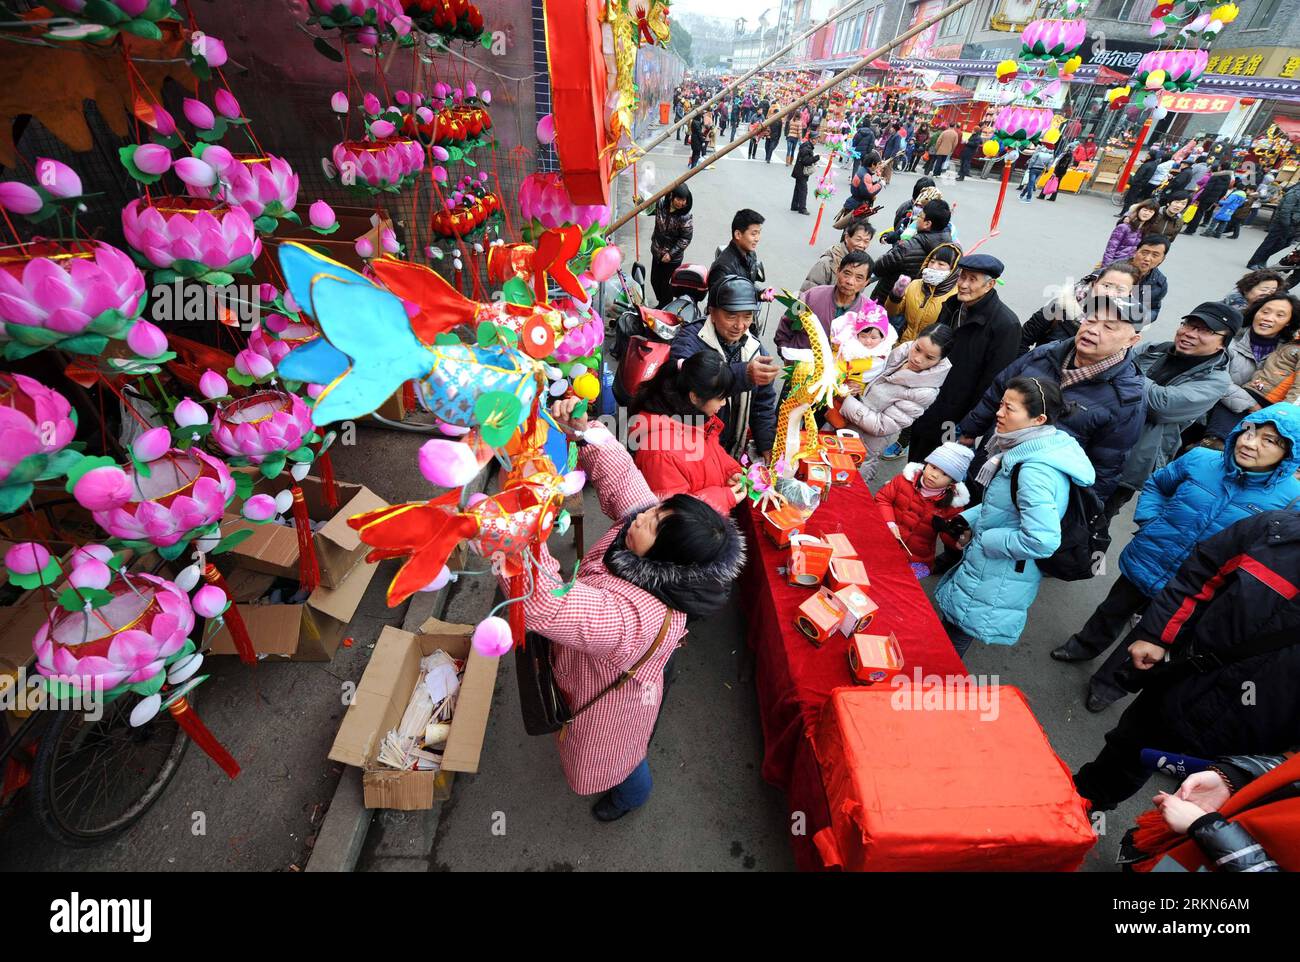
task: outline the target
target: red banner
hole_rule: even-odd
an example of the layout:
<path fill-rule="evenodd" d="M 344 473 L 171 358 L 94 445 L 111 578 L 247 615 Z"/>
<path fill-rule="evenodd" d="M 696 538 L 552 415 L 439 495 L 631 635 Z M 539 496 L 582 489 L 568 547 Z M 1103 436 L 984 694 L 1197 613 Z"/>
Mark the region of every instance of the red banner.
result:
<path fill-rule="evenodd" d="M 1185 113 L 1209 114 L 1226 113 L 1237 105 L 1237 97 L 1222 95 L 1192 93 L 1166 93 L 1161 96 L 1159 105 L 1170 112 Z"/>

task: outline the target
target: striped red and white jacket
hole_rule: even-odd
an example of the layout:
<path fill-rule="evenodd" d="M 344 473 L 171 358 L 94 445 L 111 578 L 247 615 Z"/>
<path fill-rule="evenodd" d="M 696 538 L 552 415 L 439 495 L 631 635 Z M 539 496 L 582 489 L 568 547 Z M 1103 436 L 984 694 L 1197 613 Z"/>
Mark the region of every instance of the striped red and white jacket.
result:
<path fill-rule="evenodd" d="M 622 782 L 645 757 L 662 698 L 664 666 L 686 632 L 686 614 L 670 610 L 660 599 L 606 569 L 603 558 L 622 525 L 617 524 L 587 552 L 578 570 L 576 583 L 560 598 L 550 590 L 565 579 L 558 563 L 543 546 L 539 564 L 552 581 L 540 585 L 523 604 L 527 629 L 553 640 L 553 672 L 573 711 L 588 702 L 622 674 L 654 643 L 666 617 L 671 618 L 665 640 L 631 680 L 603 697 L 574 720 L 557 742 L 566 779 L 574 792 L 583 795 L 603 792 Z M 579 464 L 598 493 L 602 511 L 616 522 L 657 501 L 626 450 L 603 428 L 593 427 L 588 433 L 589 444 L 580 449 Z"/>

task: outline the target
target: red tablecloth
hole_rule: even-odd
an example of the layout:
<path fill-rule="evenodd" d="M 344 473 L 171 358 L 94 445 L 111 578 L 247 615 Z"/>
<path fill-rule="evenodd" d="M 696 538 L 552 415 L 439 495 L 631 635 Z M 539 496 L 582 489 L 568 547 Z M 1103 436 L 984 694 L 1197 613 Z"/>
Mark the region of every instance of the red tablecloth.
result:
<path fill-rule="evenodd" d="M 789 550 L 777 548 L 761 530 L 761 519 L 751 511 L 740 511 L 750 546 L 750 558 L 741 587 L 748 620 L 748 642 L 755 655 L 755 675 L 765 747 L 762 777 L 785 791 L 792 813 L 803 812 L 807 821 L 806 834 L 791 836 L 799 868 L 821 868 L 821 862 L 811 842 L 812 834 L 830 823 L 820 769 L 812 750 L 812 738 L 823 707 L 834 688 L 853 684 L 847 661 L 848 639 L 840 636 L 818 649 L 794 626 L 794 612 L 812 590 L 789 586 L 776 569 L 786 566 Z M 965 670 L 910 566 L 907 557 L 882 520 L 867 485 L 856 475 L 849 485 L 835 486 L 808 522 L 807 533 L 814 535 L 842 532 L 848 536 L 868 570 L 870 598 L 879 606 L 870 631 L 881 634 L 896 633 L 904 655 L 906 675 L 919 666 L 923 673 L 965 675 Z"/>

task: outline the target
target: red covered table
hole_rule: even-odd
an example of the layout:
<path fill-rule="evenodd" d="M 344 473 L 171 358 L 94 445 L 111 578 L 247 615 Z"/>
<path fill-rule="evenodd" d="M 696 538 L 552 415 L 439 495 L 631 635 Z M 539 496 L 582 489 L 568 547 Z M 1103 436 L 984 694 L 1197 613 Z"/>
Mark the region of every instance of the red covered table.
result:
<path fill-rule="evenodd" d="M 824 706 L 835 688 L 853 684 L 847 661 L 848 639 L 840 635 L 818 649 L 794 627 L 794 613 L 812 590 L 790 586 L 776 570 L 786 564 L 789 551 L 777 547 L 761 530 L 761 518 L 742 508 L 741 521 L 750 543 L 750 558 L 741 587 L 748 615 L 748 642 L 755 655 L 755 675 L 765 747 L 762 774 L 767 781 L 785 790 L 792 813 L 804 813 L 804 823 L 796 822 L 792 842 L 797 863 L 805 871 L 824 867 L 811 837 L 831 823 L 821 773 L 811 740 Z M 868 569 L 870 598 L 879 606 L 870 632 L 896 635 L 904 656 L 904 673 L 910 677 L 917 667 L 925 674 L 965 675 L 965 671 L 899 544 L 882 521 L 868 486 L 856 474 L 848 485 L 835 486 L 807 523 L 807 534 L 845 533 Z"/>

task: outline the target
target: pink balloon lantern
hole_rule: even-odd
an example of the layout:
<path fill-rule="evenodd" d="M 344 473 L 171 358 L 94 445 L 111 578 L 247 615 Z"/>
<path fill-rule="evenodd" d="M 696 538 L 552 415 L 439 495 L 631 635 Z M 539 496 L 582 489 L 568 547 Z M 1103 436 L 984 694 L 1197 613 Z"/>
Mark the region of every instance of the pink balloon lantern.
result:
<path fill-rule="evenodd" d="M 472 645 L 477 652 L 486 657 L 499 657 L 509 652 L 513 646 L 513 640 L 509 625 L 503 618 L 492 616 L 481 621 L 476 627 L 472 637 Z"/>

